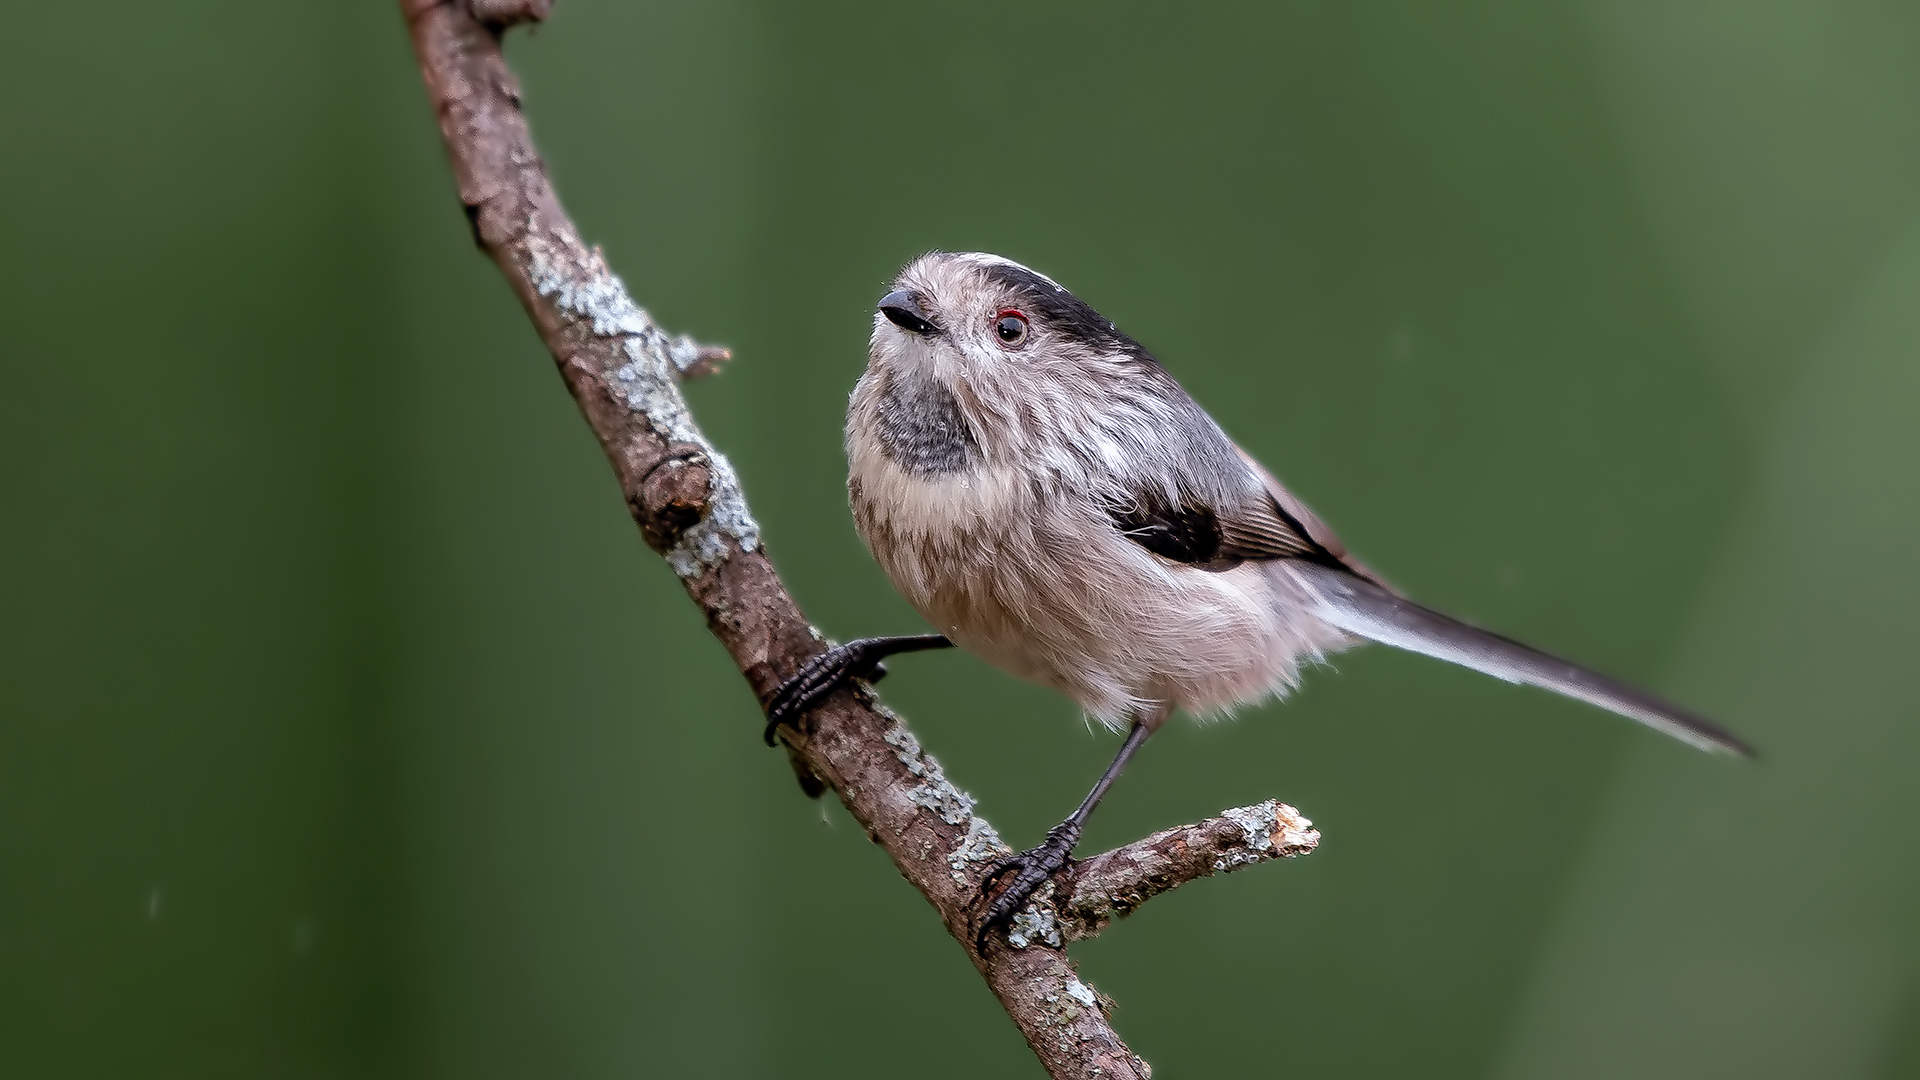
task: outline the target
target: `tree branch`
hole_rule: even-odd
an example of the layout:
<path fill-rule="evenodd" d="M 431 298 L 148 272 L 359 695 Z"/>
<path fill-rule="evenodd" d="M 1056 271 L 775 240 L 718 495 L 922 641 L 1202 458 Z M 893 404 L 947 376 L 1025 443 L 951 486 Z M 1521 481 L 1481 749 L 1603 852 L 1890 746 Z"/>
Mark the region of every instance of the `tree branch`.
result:
<path fill-rule="evenodd" d="M 499 52 L 498 35 L 507 25 L 544 18 L 552 0 L 400 0 L 475 241 L 499 267 L 527 310 L 612 467 L 645 542 L 667 560 L 761 703 L 823 645 L 775 574 L 732 468 L 694 425 L 676 380 L 705 373 L 726 359 L 726 351 L 668 337 L 632 300 L 599 251 L 584 244 L 551 188 L 520 108 L 517 84 Z M 991 942 L 984 957 L 973 950 L 975 907 L 983 874 L 1011 851 L 896 717 L 859 688 L 838 693 L 813 713 L 807 731 L 780 729 L 798 773 L 812 795 L 829 786 L 904 877 L 926 897 L 1054 1078 L 1145 1078 L 1151 1071 L 1109 1027 L 1104 1000 L 1074 974 L 1061 943 L 1091 936 L 1151 897 L 1198 877 L 1312 849 L 1319 837 L 1292 808 L 1271 801 L 1158 835 L 1082 862 L 1020 915 L 1008 943 Z"/>
<path fill-rule="evenodd" d="M 1065 891 L 1066 900 L 1058 903 L 1062 939 L 1069 942 L 1094 937 L 1114 919 L 1126 917 L 1146 901 L 1190 881 L 1240 869 L 1276 858 L 1291 858 L 1314 851 L 1321 837 L 1310 821 L 1285 803 L 1271 800 L 1252 806 L 1226 810 L 1218 817 L 1164 831 L 1076 864 Z"/>

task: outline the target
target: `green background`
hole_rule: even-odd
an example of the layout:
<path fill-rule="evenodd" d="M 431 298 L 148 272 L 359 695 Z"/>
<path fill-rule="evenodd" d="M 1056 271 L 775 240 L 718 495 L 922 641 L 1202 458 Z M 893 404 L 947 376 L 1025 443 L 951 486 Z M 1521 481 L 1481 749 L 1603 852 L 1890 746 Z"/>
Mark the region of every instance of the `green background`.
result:
<path fill-rule="evenodd" d="M 1292 701 L 1157 738 L 1091 827 L 1092 848 L 1267 796 L 1297 804 L 1326 834 L 1313 857 L 1191 886 L 1075 952 L 1126 1037 L 1167 1076 L 1920 1077 L 1920 698 L 1912 678 L 1920 570 L 1920 8 L 1893 0 L 1772 0 L 1170 5 L 652 4 L 564 0 L 550 25 L 510 41 L 537 136 L 569 209 L 663 325 L 737 350 L 727 374 L 689 389 L 699 419 L 739 468 L 778 565 L 816 623 L 835 637 L 922 629 L 859 547 L 845 510 L 839 428 L 876 295 L 897 266 L 927 248 L 998 250 L 1058 277 L 1151 347 L 1235 436 L 1340 528 L 1350 546 L 1417 597 L 1648 684 L 1723 719 L 1765 749 L 1758 765 L 1711 758 L 1580 706 L 1381 649 L 1344 655 Z M 0 37 L 0 731 L 0 1072 L 10 1077 L 1037 1076 L 1038 1070 L 954 944 L 838 807 L 803 800 L 782 756 L 759 745 L 756 706 L 665 566 L 642 546 L 595 446 L 498 273 L 472 249 L 395 9 L 389 3 L 23 4 Z M 1009 838 L 1028 844 L 1070 807 L 1113 749 L 1062 700 L 954 653 L 900 659 L 885 694 Z"/>

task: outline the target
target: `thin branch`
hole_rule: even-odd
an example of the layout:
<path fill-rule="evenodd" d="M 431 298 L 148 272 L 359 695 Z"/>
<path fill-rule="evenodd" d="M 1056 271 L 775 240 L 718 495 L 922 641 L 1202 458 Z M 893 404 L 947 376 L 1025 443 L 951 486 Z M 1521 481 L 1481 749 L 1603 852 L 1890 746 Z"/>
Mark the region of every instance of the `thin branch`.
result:
<path fill-rule="evenodd" d="M 516 81 L 499 53 L 498 33 L 507 25 L 544 18 L 551 0 L 400 0 L 475 242 L 497 263 L 536 326 L 614 471 L 630 511 L 648 544 L 668 561 L 763 705 L 779 683 L 824 646 L 772 569 L 732 467 L 696 428 L 677 384 L 725 361 L 726 351 L 669 337 L 634 303 L 599 251 L 586 245 L 559 205 L 521 111 Z M 1049 1072 L 1056 1078 L 1144 1078 L 1151 1072 L 1108 1025 L 1105 1001 L 1076 976 L 1060 942 L 1089 936 L 1151 897 L 1197 877 L 1311 849 L 1318 837 L 1292 809 L 1270 802 L 1154 836 L 1079 864 L 1059 887 L 1068 900 L 1056 911 L 1047 892 L 1018 917 L 1011 943 L 990 942 L 985 957 L 973 951 L 975 904 L 984 872 L 1011 851 L 894 714 L 873 704 L 865 690 L 839 692 L 813 714 L 807 731 L 781 730 L 804 786 L 816 794 L 829 786 L 904 877 L 927 898 Z"/>
<path fill-rule="evenodd" d="M 1314 851 L 1321 837 L 1310 821 L 1285 803 L 1271 800 L 1252 806 L 1226 810 L 1218 817 L 1164 831 L 1078 863 L 1064 890 L 1067 900 L 1056 903 L 1062 938 L 1069 942 L 1093 937 L 1116 918 L 1124 918 L 1150 899 L 1192 880 L 1235 871 L 1276 858 L 1291 858 Z"/>

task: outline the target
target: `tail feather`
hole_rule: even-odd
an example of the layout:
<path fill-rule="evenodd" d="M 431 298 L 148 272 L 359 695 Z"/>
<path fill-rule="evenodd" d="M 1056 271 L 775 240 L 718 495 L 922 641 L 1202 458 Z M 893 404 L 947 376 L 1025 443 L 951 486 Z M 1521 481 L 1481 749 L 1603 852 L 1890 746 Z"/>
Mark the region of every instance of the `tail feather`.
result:
<path fill-rule="evenodd" d="M 1528 684 L 1581 700 L 1640 722 L 1704 750 L 1751 757 L 1752 749 L 1736 736 L 1708 720 L 1619 681 L 1413 603 L 1373 583 L 1335 569 L 1303 561 L 1287 560 L 1282 565 L 1314 597 L 1316 616 L 1343 631 L 1370 640 L 1455 663 L 1510 682 Z"/>

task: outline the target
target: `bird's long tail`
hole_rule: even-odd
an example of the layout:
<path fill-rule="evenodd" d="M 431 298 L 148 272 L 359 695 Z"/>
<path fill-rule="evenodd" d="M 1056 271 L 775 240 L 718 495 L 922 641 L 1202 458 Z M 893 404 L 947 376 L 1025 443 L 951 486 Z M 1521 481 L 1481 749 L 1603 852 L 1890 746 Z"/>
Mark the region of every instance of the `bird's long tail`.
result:
<path fill-rule="evenodd" d="M 1708 720 L 1609 677 L 1423 607 L 1373 583 L 1338 570 L 1296 560 L 1285 560 L 1277 569 L 1290 574 L 1311 595 L 1316 616 L 1343 631 L 1370 640 L 1455 663 L 1507 681 L 1532 685 L 1592 704 L 1640 722 L 1704 750 L 1751 756 L 1752 750 L 1737 737 Z"/>

